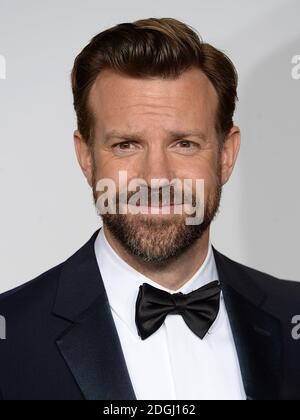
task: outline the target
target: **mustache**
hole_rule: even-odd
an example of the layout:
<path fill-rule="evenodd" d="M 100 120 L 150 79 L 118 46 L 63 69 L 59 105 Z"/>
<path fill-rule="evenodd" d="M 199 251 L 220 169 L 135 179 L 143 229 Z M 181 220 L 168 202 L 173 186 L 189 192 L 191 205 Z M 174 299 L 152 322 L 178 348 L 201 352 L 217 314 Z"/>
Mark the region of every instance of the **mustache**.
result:
<path fill-rule="evenodd" d="M 150 204 L 161 207 L 167 205 L 172 206 L 183 205 L 185 196 L 183 191 L 178 192 L 175 187 L 170 186 L 168 187 L 162 187 L 155 189 L 148 187 L 139 187 L 139 191 L 116 191 L 115 202 L 118 205 L 126 204 L 124 205 L 130 204 L 131 199 L 138 194 L 140 198 L 135 201 L 137 206 L 150 205 Z M 191 199 L 191 204 L 195 206 L 197 201 L 196 200 L 196 195 L 190 191 Z"/>

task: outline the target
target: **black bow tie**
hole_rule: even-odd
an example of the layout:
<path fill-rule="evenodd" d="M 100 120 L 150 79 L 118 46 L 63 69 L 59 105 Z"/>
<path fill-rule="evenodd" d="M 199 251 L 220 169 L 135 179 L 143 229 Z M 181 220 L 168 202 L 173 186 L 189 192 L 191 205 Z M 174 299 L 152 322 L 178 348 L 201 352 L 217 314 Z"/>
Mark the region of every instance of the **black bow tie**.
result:
<path fill-rule="evenodd" d="M 136 304 L 136 325 L 140 336 L 144 341 L 162 326 L 168 314 L 180 314 L 189 328 L 198 336 L 203 339 L 216 319 L 219 311 L 221 288 L 217 280 L 188 294 L 177 293 L 172 294 L 156 288 L 146 283 L 140 286 L 139 292 Z"/>

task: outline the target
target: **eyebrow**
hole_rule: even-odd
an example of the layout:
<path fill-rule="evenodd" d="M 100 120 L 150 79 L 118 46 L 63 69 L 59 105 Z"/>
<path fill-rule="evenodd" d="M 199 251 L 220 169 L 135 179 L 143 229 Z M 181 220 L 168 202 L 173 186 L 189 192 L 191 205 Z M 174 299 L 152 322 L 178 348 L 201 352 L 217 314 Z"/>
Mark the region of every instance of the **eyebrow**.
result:
<path fill-rule="evenodd" d="M 114 138 L 117 139 L 123 139 L 127 141 L 140 141 L 143 137 L 143 133 L 127 133 L 116 130 L 111 130 L 104 135 L 104 139 L 105 143 Z M 207 137 L 203 131 L 199 129 L 193 129 L 195 130 L 181 131 L 174 131 L 172 130 L 167 132 L 168 137 L 174 140 L 192 136 L 197 137 L 205 141 L 207 141 Z"/>

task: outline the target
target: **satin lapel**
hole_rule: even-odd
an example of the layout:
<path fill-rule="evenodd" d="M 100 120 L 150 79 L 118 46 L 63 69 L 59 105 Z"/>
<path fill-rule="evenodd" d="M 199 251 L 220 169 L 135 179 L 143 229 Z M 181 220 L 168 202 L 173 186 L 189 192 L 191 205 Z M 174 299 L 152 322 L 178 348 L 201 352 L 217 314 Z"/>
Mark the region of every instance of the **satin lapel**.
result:
<path fill-rule="evenodd" d="M 232 330 L 240 365 L 245 390 L 248 400 L 278 400 L 280 397 L 280 388 L 282 371 L 282 337 L 280 321 L 264 309 L 264 304 L 267 298 L 248 275 L 246 271 L 238 268 L 238 264 L 232 262 L 214 249 L 214 253 L 225 303 Z"/>
<path fill-rule="evenodd" d="M 57 344 L 63 356 L 84 396 L 88 400 L 136 400 L 125 362 L 119 340 L 110 311 L 109 304 L 101 299 L 97 299 L 95 303 L 90 307 L 71 329 L 68 330 L 62 337 L 57 340 Z"/>
<path fill-rule="evenodd" d="M 71 326 L 57 339 L 56 343 L 62 355 L 74 377 L 85 399 L 90 400 L 135 400 L 136 398 L 129 375 L 120 342 L 94 252 L 94 243 L 98 230 L 87 244 L 83 247 L 66 262 L 61 275 L 57 296 L 53 312 L 57 316 L 70 320 Z"/>

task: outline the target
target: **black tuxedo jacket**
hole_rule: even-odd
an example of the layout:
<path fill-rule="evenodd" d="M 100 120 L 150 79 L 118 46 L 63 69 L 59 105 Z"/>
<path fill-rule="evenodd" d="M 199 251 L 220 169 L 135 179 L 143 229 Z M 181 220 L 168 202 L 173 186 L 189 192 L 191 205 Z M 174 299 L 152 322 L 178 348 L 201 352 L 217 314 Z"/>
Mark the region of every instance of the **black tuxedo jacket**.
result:
<path fill-rule="evenodd" d="M 0 314 L 6 318 L 7 328 L 7 340 L 0 340 L 0 400 L 136 400 L 135 396 L 101 276 L 94 251 L 94 242 L 99 231 L 96 231 L 89 241 L 66 261 L 46 272 L 30 282 L 0 296 Z M 300 313 L 300 283 L 284 281 L 235 262 L 220 253 L 213 247 L 216 263 L 238 355 L 246 394 L 249 400 L 300 400 L 300 342 L 292 338 L 292 318 Z"/>

